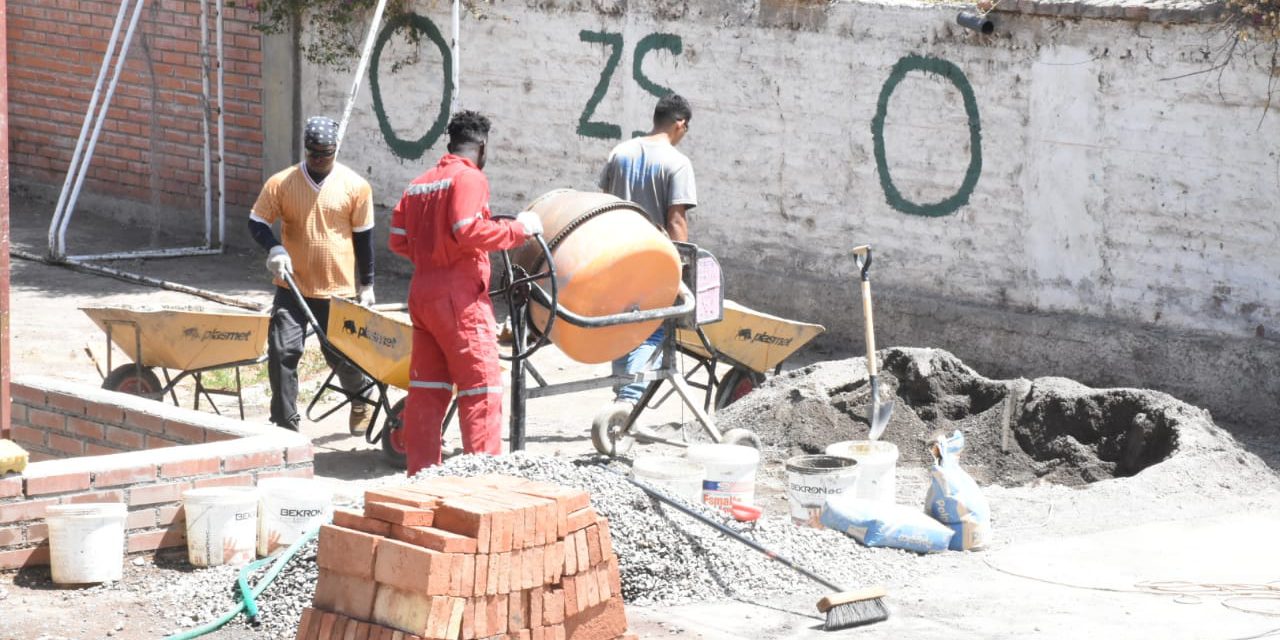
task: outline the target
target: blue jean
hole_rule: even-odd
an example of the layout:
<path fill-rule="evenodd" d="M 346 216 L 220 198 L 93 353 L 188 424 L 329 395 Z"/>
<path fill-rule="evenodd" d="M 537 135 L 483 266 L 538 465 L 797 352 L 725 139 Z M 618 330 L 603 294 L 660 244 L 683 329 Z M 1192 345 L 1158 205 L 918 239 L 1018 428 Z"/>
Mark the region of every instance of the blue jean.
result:
<path fill-rule="evenodd" d="M 664 337 L 664 327 L 660 326 L 650 337 L 624 357 L 612 361 L 612 375 L 631 375 L 645 370 L 645 365 L 660 347 Z M 614 390 L 617 400 L 626 401 L 634 403 L 639 401 L 649 383 L 641 382 L 636 382 L 624 385 L 615 385 Z M 657 353 L 653 369 L 661 366 L 661 353 Z"/>

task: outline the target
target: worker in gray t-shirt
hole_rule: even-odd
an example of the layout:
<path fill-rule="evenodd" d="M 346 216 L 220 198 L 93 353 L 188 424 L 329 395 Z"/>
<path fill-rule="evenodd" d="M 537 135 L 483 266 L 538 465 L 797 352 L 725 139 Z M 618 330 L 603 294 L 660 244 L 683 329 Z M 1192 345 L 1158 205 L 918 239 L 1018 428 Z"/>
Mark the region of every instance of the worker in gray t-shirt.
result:
<path fill-rule="evenodd" d="M 661 98 L 655 108 L 652 133 L 620 143 L 612 150 L 599 178 L 599 186 L 603 191 L 637 204 L 647 213 L 652 222 L 674 241 L 688 242 L 687 211 L 697 205 L 694 171 L 688 158 L 675 148 L 688 131 L 692 114 L 688 101 L 675 93 Z M 613 375 L 638 373 L 662 343 L 663 331 L 662 327 L 628 355 L 613 362 Z M 646 387 L 643 382 L 615 386 L 616 401 L 634 404 L 640 399 Z M 659 354 L 654 364 L 661 364 Z"/>

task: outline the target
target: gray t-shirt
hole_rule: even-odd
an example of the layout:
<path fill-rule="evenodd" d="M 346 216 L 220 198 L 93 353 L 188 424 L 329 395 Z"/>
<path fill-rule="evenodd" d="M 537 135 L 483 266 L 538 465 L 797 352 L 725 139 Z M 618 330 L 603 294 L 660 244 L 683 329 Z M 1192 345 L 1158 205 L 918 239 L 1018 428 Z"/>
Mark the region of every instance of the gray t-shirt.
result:
<path fill-rule="evenodd" d="M 603 191 L 640 205 L 659 228 L 665 229 L 667 209 L 672 205 L 685 205 L 689 208 L 695 207 L 697 203 L 694 173 L 691 163 L 687 157 L 667 142 L 634 138 L 616 145 L 599 175 L 599 186 Z"/>

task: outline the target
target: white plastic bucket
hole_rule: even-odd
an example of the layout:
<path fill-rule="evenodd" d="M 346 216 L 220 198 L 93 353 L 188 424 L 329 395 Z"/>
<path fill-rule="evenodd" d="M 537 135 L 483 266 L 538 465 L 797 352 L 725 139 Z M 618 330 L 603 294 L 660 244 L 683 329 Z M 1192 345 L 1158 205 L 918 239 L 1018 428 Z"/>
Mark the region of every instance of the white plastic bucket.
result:
<path fill-rule="evenodd" d="M 857 460 L 859 472 L 855 488 L 857 497 L 894 503 L 896 488 L 896 463 L 899 455 L 898 448 L 892 443 L 883 441 L 855 440 L 834 443 L 826 447 L 825 454 L 849 458 Z"/>
<path fill-rule="evenodd" d="M 759 451 L 749 446 L 725 444 L 702 444 L 690 446 L 686 455 L 689 460 L 702 464 L 706 472 L 702 485 L 703 502 L 728 511 L 733 503 L 752 505 L 754 500 L 755 475 L 759 460 Z"/>
<path fill-rule="evenodd" d="M 49 539 L 52 580 L 59 584 L 82 584 L 118 581 L 122 578 L 124 549 L 124 527 L 127 516 L 127 506 L 122 503 L 88 503 L 68 505 L 52 505 L 47 508 L 46 517 Z"/>
<path fill-rule="evenodd" d="M 331 520 L 333 490 L 317 480 L 300 478 L 272 478 L 258 481 L 260 496 L 258 517 L 257 552 L 259 556 L 267 556 L 278 548 L 290 545 L 295 542 L 310 528 Z"/>
<path fill-rule="evenodd" d="M 831 455 L 801 455 L 790 458 L 786 463 L 787 477 L 787 492 L 791 515 L 795 525 L 822 528 L 820 517 L 823 505 L 828 497 L 853 491 L 859 473 L 857 461 L 851 458 Z"/>
<path fill-rule="evenodd" d="M 633 460 L 632 475 L 636 480 L 663 491 L 670 495 L 679 497 L 692 504 L 697 504 L 703 501 L 703 481 L 707 472 L 702 464 L 681 457 L 653 455 L 642 455 Z"/>
<path fill-rule="evenodd" d="M 183 496 L 187 535 L 189 562 L 196 566 L 213 566 L 223 564 L 242 564 L 254 558 L 257 532 L 258 490 L 253 487 L 212 487 L 185 491 Z"/>

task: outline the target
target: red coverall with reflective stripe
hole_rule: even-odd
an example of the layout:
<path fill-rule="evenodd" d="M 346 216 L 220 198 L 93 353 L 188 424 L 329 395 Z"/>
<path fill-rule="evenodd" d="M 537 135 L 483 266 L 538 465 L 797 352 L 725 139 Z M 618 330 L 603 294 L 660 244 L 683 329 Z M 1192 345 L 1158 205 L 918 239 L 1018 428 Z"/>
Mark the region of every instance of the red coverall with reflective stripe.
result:
<path fill-rule="evenodd" d="M 404 440 L 407 451 L 407 472 L 411 476 L 423 468 L 440 463 L 442 424 L 455 384 L 464 452 L 500 454 L 502 386 L 492 304 L 488 294 L 490 275 L 489 252 L 517 247 L 527 239 L 523 227 L 513 220 L 492 220 L 488 204 L 489 192 L 487 178 L 470 160 L 450 154 L 408 186 L 392 214 L 390 244 L 391 250 L 410 259 L 415 267 L 409 295 L 409 309 L 414 328 L 409 391 L 403 416 Z"/>

